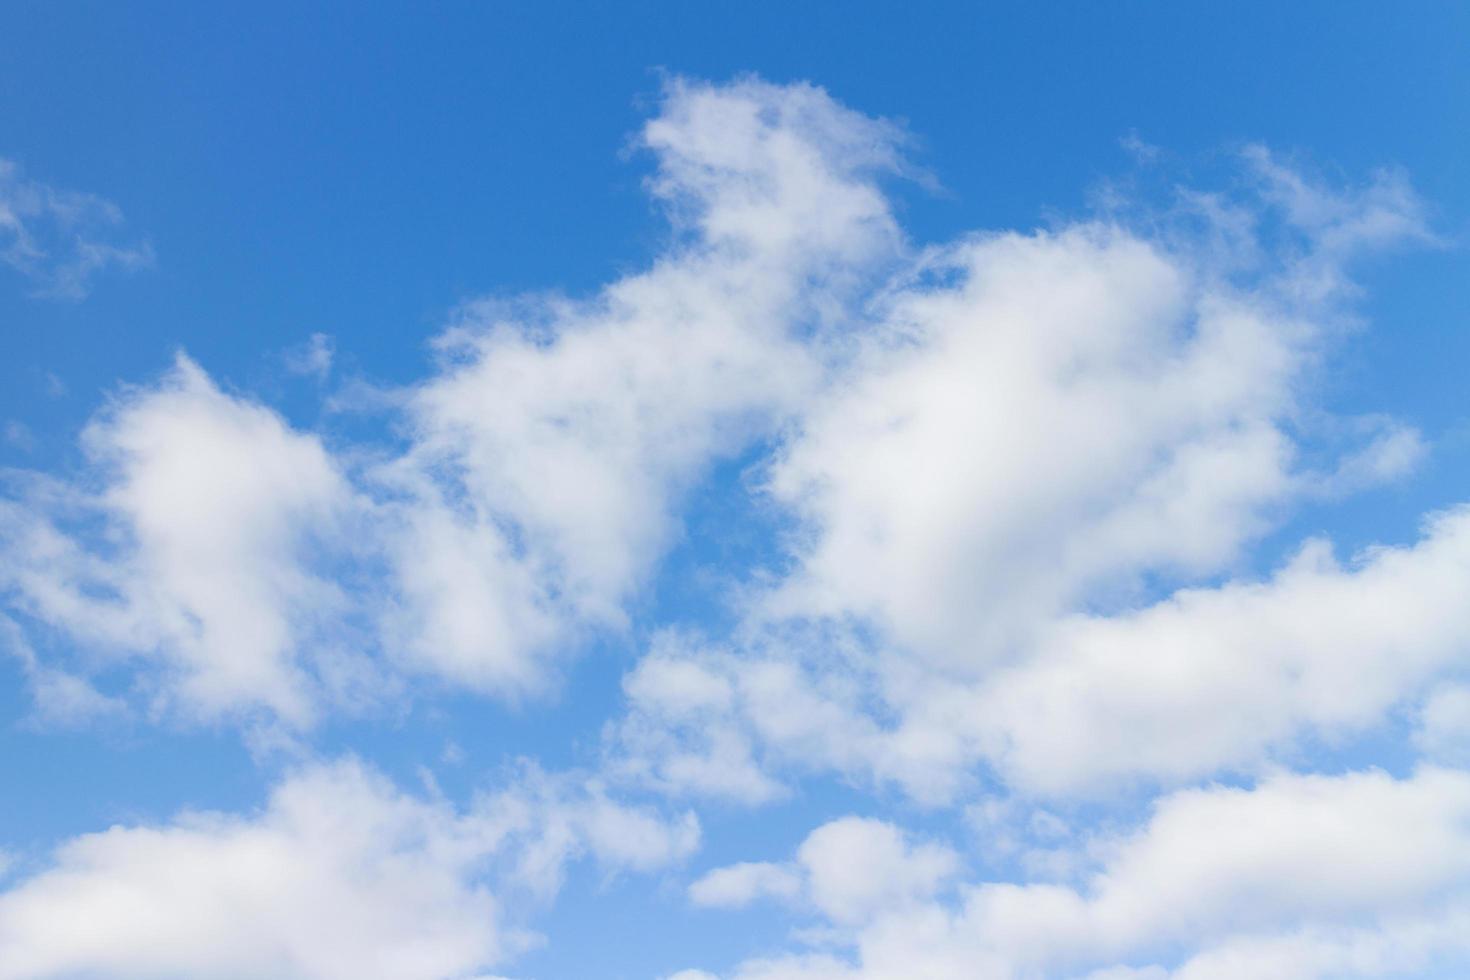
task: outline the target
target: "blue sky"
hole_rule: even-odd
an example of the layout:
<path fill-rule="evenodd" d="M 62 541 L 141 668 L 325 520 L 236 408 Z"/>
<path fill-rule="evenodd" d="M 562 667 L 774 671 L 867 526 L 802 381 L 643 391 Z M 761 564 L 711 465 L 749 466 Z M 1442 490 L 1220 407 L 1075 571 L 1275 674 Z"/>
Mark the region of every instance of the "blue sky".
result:
<path fill-rule="evenodd" d="M 1470 415 L 1464 397 L 1470 12 L 1455 3 L 814 5 L 522 4 L 393 7 L 27 5 L 8 12 L 0 48 L 0 977 L 673 978 L 677 980 L 1461 976 L 1470 965 L 1470 516 Z"/>

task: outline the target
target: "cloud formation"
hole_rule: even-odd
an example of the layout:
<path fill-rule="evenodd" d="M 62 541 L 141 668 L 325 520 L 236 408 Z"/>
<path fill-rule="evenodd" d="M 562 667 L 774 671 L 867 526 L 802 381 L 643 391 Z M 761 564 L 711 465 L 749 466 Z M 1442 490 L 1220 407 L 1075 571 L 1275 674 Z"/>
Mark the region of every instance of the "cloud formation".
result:
<path fill-rule="evenodd" d="M 27 480 L 23 498 L 0 504 L 0 535 L 6 546 L 0 581 L 20 614 L 60 631 L 86 651 L 85 660 L 135 659 L 156 664 L 159 671 L 140 675 L 156 708 L 176 707 L 184 714 L 208 718 L 239 707 L 262 707 L 293 723 L 304 722 L 317 709 L 300 661 L 333 656 L 332 639 L 317 631 L 346 602 L 340 585 L 311 571 L 309 553 L 313 540 L 332 539 L 350 507 L 352 490 L 318 438 L 292 430 L 275 412 L 222 391 L 195 363 L 183 356 L 155 387 L 127 390 L 87 428 L 83 443 L 96 485 L 79 487 Z M 67 523 L 104 521 L 105 534 L 90 539 L 68 532 Z"/>
<path fill-rule="evenodd" d="M 912 174 L 900 128 L 849 110 L 812 85 L 672 80 L 636 142 L 653 163 L 647 190 L 669 223 L 657 258 L 590 295 L 469 300 L 434 339 L 424 378 L 374 395 L 388 422 L 380 439 L 349 438 L 301 426 L 181 354 L 158 380 L 118 390 L 83 432 L 83 463 L 69 476 L 8 471 L 0 501 L 0 638 L 33 688 L 38 717 L 60 725 L 119 715 L 286 735 L 303 753 L 333 719 L 432 705 L 447 691 L 522 703 L 554 695 L 570 661 L 601 639 L 640 644 L 583 770 L 552 772 L 523 759 L 502 786 L 463 804 L 403 792 L 359 762 L 307 764 L 284 779 L 259 813 L 192 815 L 75 838 L 0 891 L 1 976 L 467 977 L 505 962 L 529 942 L 518 907 L 545 907 L 579 857 L 615 872 L 658 872 L 690 858 L 702 840 L 694 806 L 722 800 L 753 808 L 799 797 L 804 781 L 834 779 L 928 822 L 921 833 L 882 815 L 825 814 L 790 856 L 750 855 L 688 882 L 688 900 L 715 916 L 769 901 L 806 924 L 788 952 L 734 965 L 733 979 L 1379 977 L 1464 960 L 1470 859 L 1464 659 L 1470 645 L 1470 512 L 1453 499 L 1424 518 L 1420 537 L 1339 556 L 1326 537 L 1300 541 L 1274 564 L 1256 549 L 1295 510 L 1410 476 L 1429 449 L 1409 421 L 1325 413 L 1318 382 L 1354 320 L 1354 265 L 1378 249 L 1432 238 L 1408 181 L 1387 170 L 1354 187 L 1328 183 L 1258 146 L 1244 150 L 1228 190 L 1173 188 L 1164 203 L 1108 198 L 1101 212 L 1031 230 L 982 230 L 931 246 L 906 237 L 887 183 Z M 713 587 L 721 617 L 665 616 L 666 560 L 697 532 L 692 514 L 718 496 L 762 545 Z M 68 229 L 114 211 L 23 183 L 0 168 L 4 259 L 58 294 L 77 293 L 92 272 L 36 245 L 37 221 Z M 1306 750 L 1379 737 L 1414 761 L 1392 769 L 1313 765 Z M 329 381 L 334 344 L 318 333 L 287 367 Z M 968 842 L 935 830 L 946 819 L 971 823 Z M 628 802 L 651 792 L 679 813 Z"/>
<path fill-rule="evenodd" d="M 872 298 L 846 352 L 792 422 L 765 467 L 764 493 L 795 518 L 786 565 L 769 586 L 750 592 L 745 634 L 717 642 L 661 640 L 625 681 L 631 710 L 614 734 L 627 771 L 657 786 L 759 802 L 780 796 L 779 772 L 814 768 L 900 786 L 918 799 L 943 802 L 965 789 L 981 766 L 1026 793 L 1094 792 L 1139 779 L 1169 782 L 1255 766 L 1307 735 L 1332 737 L 1368 730 L 1453 663 L 1469 642 L 1457 598 L 1466 587 L 1458 510 L 1431 517 L 1421 545 L 1373 550 L 1345 569 L 1316 541 L 1268 582 L 1238 575 L 1245 553 L 1294 505 L 1404 476 L 1424 452 L 1419 434 L 1390 418 L 1347 419 L 1313 433 L 1314 382 L 1334 341 L 1351 328 L 1349 266 L 1365 251 L 1426 236 L 1418 204 L 1397 176 L 1382 173 L 1362 188 L 1327 189 L 1254 147 L 1243 156 L 1243 197 L 1181 192 L 1174 206 L 1145 218 L 1125 211 L 1040 232 L 981 234 L 919 253 Z"/>
<path fill-rule="evenodd" d="M 1325 540 L 1310 541 L 1271 578 L 1179 590 L 1161 601 L 1111 615 L 1070 613 L 1040 625 L 1021 656 L 980 674 L 934 670 L 883 647 L 874 651 L 856 640 L 806 632 L 769 635 L 736 650 L 700 646 L 676 635 L 665 636 L 624 681 L 630 710 L 615 731 L 615 754 L 628 777 L 671 791 L 761 803 L 781 795 L 780 773 L 813 768 L 898 786 L 920 801 L 951 800 L 982 765 L 1020 792 L 1044 796 L 1099 795 L 1142 782 L 1174 784 L 1224 771 L 1248 772 L 1294 759 L 1303 740 L 1335 742 L 1371 731 L 1426 693 L 1436 677 L 1455 676 L 1470 645 L 1470 519 L 1461 508 L 1431 517 L 1419 542 L 1409 547 L 1374 547 L 1344 565 Z M 1444 753 L 1462 741 L 1452 708 L 1458 687 L 1442 687 L 1425 707 L 1422 743 Z"/>
<path fill-rule="evenodd" d="M 671 823 L 544 775 L 481 798 L 463 812 L 441 799 L 410 796 L 355 759 L 303 768 L 276 785 L 264 810 L 252 814 L 183 813 L 163 825 L 118 826 L 64 842 L 45 866 L 0 890 L 0 977 L 12 980 L 76 976 L 245 978 L 431 980 L 474 977 L 536 941 L 521 925 L 527 901 L 554 896 L 567 861 L 588 853 L 610 868 L 656 869 L 686 856 L 699 836 L 691 820 Z"/>
<path fill-rule="evenodd" d="M 384 674 L 425 675 L 480 691 L 514 696 L 546 689 L 555 664 L 592 628 L 620 629 L 627 600 L 647 579 L 676 532 L 675 505 L 715 460 L 737 452 L 795 409 L 820 374 L 820 357 L 802 338 L 835 317 L 860 272 L 896 247 L 898 232 L 869 175 L 894 165 L 893 131 L 838 106 L 818 89 L 749 82 L 723 88 L 676 83 L 642 139 L 659 164 L 650 188 L 674 215 L 675 242 L 660 261 L 583 302 L 551 297 L 469 304 L 434 346 L 441 356 L 434 376 L 399 393 L 408 448 L 353 468 L 261 405 L 225 393 L 186 355 L 156 386 L 130 390 L 88 430 L 86 444 L 100 494 L 72 487 L 54 491 L 108 521 L 122 545 L 101 547 L 63 530 L 44 492 L 9 510 L 10 550 L 0 576 L 26 615 L 73 636 L 167 662 L 164 696 L 201 716 L 257 707 L 298 728 L 321 706 L 382 687 Z M 311 560 L 325 550 L 340 574 L 323 574 Z M 351 592 L 369 596 L 368 608 L 351 608 Z M 376 665 L 350 651 L 380 650 Z"/>
<path fill-rule="evenodd" d="M 837 932 L 816 932 L 836 949 L 747 962 L 730 974 L 740 980 L 882 980 L 921 976 L 931 980 L 1057 976 L 1149 980 L 1251 977 L 1294 978 L 1413 975 L 1433 961 L 1466 964 L 1470 949 L 1462 929 L 1470 912 L 1470 775 L 1431 767 L 1399 780 L 1374 770 L 1334 777 L 1277 774 L 1250 788 L 1207 787 L 1180 791 L 1159 799 L 1142 829 L 1089 842 L 1096 866 L 1066 881 L 1019 884 L 984 882 L 956 886 L 949 895 L 935 894 L 947 865 L 936 861 L 932 845 L 906 849 L 896 827 L 848 819 L 819 827 L 799 849 L 796 865 L 806 886 L 775 893 L 787 900 L 800 893 L 809 912 L 831 923 Z M 692 895 L 707 901 L 715 886 L 735 879 L 737 869 L 721 869 L 699 880 Z M 857 828 L 870 840 L 845 842 L 831 865 L 807 859 Z"/>

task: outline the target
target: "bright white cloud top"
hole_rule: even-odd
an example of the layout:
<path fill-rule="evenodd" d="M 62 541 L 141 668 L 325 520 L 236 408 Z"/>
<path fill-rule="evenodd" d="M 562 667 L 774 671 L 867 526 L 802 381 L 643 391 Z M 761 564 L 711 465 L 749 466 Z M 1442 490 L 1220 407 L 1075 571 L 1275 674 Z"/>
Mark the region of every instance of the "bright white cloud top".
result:
<path fill-rule="evenodd" d="M 657 259 L 589 296 L 469 302 L 435 340 L 433 374 L 371 395 L 392 430 L 377 441 L 296 427 L 249 392 L 227 389 L 184 352 L 160 379 L 113 392 L 86 429 L 76 473 L 8 473 L 0 506 L 0 626 L 31 683 L 39 722 L 83 726 L 111 716 L 174 727 L 236 730 L 259 750 L 303 757 L 259 809 L 100 828 L 12 867 L 0 890 L 0 977 L 461 978 L 507 972 L 534 942 L 534 914 L 555 899 L 567 863 L 583 857 L 608 874 L 656 874 L 710 916 L 770 905 L 793 919 L 788 948 L 678 974 L 739 980 L 1089 977 L 1095 980 L 1416 976 L 1470 962 L 1470 702 L 1470 511 L 1453 499 L 1423 518 L 1421 535 L 1345 555 L 1326 538 L 1272 539 L 1297 507 L 1410 477 L 1429 447 L 1413 427 L 1385 417 L 1327 418 L 1316 393 L 1335 346 L 1355 329 L 1353 265 L 1378 249 L 1433 240 L 1421 205 L 1400 174 L 1334 187 L 1256 146 L 1241 152 L 1228 188 L 1179 189 L 1163 204 L 1112 199 L 1105 211 L 1035 231 L 982 230 L 936 246 L 909 238 L 884 187 L 913 175 L 902 129 L 843 106 L 817 87 L 744 80 L 722 85 L 671 80 L 638 142 L 656 162 L 648 187 L 672 231 Z M 397 787 L 365 761 L 323 758 L 314 733 L 341 718 L 374 725 L 444 696 L 482 697 L 484 711 L 538 711 L 557 700 L 568 669 L 608 637 L 647 642 L 580 768 L 517 764 L 467 807 Z M 648 599 L 699 495 L 722 494 L 765 550 L 712 586 L 726 618 L 648 622 Z M 701 808 L 768 808 L 834 778 L 868 802 L 863 814 L 821 814 L 797 848 L 717 864 L 699 857 Z M 38 264 L 29 222 L 84 212 L 0 168 L 5 262 Z M 107 250 L 36 277 L 55 292 L 81 292 L 94 265 L 138 263 L 140 253 Z M 317 334 L 287 367 L 326 380 L 334 345 Z"/>

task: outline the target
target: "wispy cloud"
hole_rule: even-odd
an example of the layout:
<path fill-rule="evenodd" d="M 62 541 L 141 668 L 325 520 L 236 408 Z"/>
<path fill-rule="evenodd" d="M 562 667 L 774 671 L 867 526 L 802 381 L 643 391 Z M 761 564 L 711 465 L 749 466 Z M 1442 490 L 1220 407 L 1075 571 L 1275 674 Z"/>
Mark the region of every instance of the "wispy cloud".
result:
<path fill-rule="evenodd" d="M 145 240 L 127 241 L 120 233 L 124 215 L 116 204 L 94 194 L 59 189 L 39 181 L 25 178 L 18 163 L 0 157 L 0 261 L 29 281 L 33 296 L 73 301 L 87 297 L 98 274 L 110 269 L 127 272 L 152 266 L 154 259 L 153 247 Z"/>
<path fill-rule="evenodd" d="M 289 349 L 283 355 L 286 369 L 292 374 L 301 375 L 323 380 L 330 374 L 335 356 L 335 342 L 333 337 L 325 333 L 317 332 L 311 335 L 306 342 Z"/>

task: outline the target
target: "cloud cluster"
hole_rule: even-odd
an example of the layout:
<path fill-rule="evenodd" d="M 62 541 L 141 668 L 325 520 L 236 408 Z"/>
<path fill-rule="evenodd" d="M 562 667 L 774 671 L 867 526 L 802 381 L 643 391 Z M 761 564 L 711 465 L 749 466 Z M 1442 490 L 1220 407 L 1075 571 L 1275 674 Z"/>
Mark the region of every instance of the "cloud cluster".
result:
<path fill-rule="evenodd" d="M 979 235 L 919 254 L 866 305 L 866 322 L 779 441 L 764 471 L 764 495 L 793 518 L 785 567 L 749 594 L 744 634 L 712 643 L 666 637 L 628 677 L 629 714 L 613 733 L 627 771 L 664 788 L 760 802 L 780 794 L 776 772 L 807 767 L 888 783 L 930 803 L 955 797 L 982 766 L 1023 792 L 1088 793 L 1136 780 L 1170 782 L 1259 765 L 1311 735 L 1330 739 L 1370 729 L 1457 661 L 1470 644 L 1462 597 L 1468 585 L 1463 511 L 1431 515 L 1419 545 L 1373 549 L 1341 566 L 1325 541 L 1308 542 L 1288 565 L 1264 580 L 1240 572 L 1249 548 L 1293 505 L 1405 475 L 1424 451 L 1417 432 L 1388 418 L 1345 419 L 1335 427 L 1357 437 L 1345 445 L 1319 419 L 1312 388 L 1332 342 L 1351 328 L 1349 264 L 1365 250 L 1424 235 L 1417 202 L 1392 174 L 1334 193 L 1253 148 L 1244 158 L 1244 200 L 1188 194 L 1148 225 L 1120 214 L 1038 232 Z"/>
<path fill-rule="evenodd" d="M 306 767 L 277 784 L 262 812 L 242 815 L 187 812 L 160 826 L 120 826 L 66 841 L 45 866 L 11 883 L 0 896 L 0 977 L 13 980 L 71 976 L 244 978 L 266 976 L 304 980 L 374 977 L 413 980 L 473 977 L 536 941 L 521 925 L 526 903 L 554 895 L 567 861 L 588 853 L 609 869 L 653 870 L 683 858 L 699 839 L 692 817 L 669 824 L 648 811 L 614 803 L 600 792 L 541 775 L 479 799 L 464 812 L 439 799 L 406 794 L 360 762 L 347 760 Z"/>
<path fill-rule="evenodd" d="M 53 722 L 136 710 L 175 722 L 260 724 L 308 742 L 322 719 L 455 689 L 517 700 L 554 690 L 564 664 L 596 636 L 652 638 L 625 676 L 591 776 L 547 773 L 533 762 L 464 807 L 403 793 L 359 763 L 316 764 L 287 777 L 259 814 L 199 814 L 77 838 L 0 895 L 0 976 L 464 977 L 502 962 L 528 941 L 506 898 L 549 902 L 575 857 L 644 873 L 678 864 L 699 846 L 699 820 L 627 803 L 629 792 L 767 805 L 815 775 L 973 817 L 969 848 L 868 815 L 826 820 L 788 857 L 715 867 L 688 887 L 693 904 L 726 913 L 769 900 L 810 922 L 794 951 L 736 965 L 737 980 L 1090 977 L 1094 980 L 1394 975 L 1470 956 L 1470 806 L 1463 667 L 1470 642 L 1470 511 L 1447 500 L 1414 542 L 1387 542 L 1347 557 L 1315 538 L 1265 572 L 1254 548 L 1295 508 L 1408 476 L 1427 449 L 1414 427 L 1392 418 L 1328 418 L 1314 392 L 1334 346 L 1352 328 L 1353 264 L 1377 248 L 1428 238 L 1422 207 L 1399 174 L 1336 188 L 1253 146 L 1228 192 L 1179 188 L 1159 207 L 1109 200 L 1103 213 L 1037 230 L 979 232 L 927 248 L 906 239 L 883 181 L 908 173 L 901 130 L 844 108 L 818 88 L 745 79 L 721 86 L 674 80 L 638 140 L 655 167 L 647 185 L 671 226 L 659 257 L 584 299 L 551 295 L 466 302 L 435 341 L 427 377 L 378 396 L 389 430 L 368 444 L 304 430 L 181 355 L 161 380 L 118 392 L 83 434 L 84 463 L 71 478 L 7 472 L 0 504 L 0 634 Z M 750 567 L 724 568 L 719 600 L 734 624 L 639 620 L 703 493 L 725 496 L 763 545 Z M 1306 749 L 1379 734 L 1423 756 L 1412 771 L 1312 773 Z M 13 171 L 0 170 L 0 225 L 18 268 L 39 255 L 25 223 L 66 209 L 33 187 L 24 211 Z M 287 366 L 327 381 L 334 346 L 319 334 Z M 1107 816 L 1088 830 L 1070 820 L 1085 805 Z"/>
<path fill-rule="evenodd" d="M 1344 566 L 1324 541 L 1311 541 L 1271 578 L 1180 590 L 1156 603 L 1110 615 L 1075 614 L 1057 618 L 1040 631 L 1023 659 L 972 678 L 925 669 L 888 651 L 832 642 L 808 633 L 784 634 L 733 651 L 706 647 L 667 635 L 625 680 L 630 712 L 614 732 L 622 767 L 631 778 L 672 791 L 759 803 L 781 795 L 780 772 L 829 769 L 866 782 L 892 783 L 923 802 L 952 800 L 982 763 L 1018 791 L 1043 796 L 1096 795 L 1141 782 L 1176 783 L 1225 771 L 1250 772 L 1295 758 L 1303 741 L 1336 742 L 1371 731 L 1428 690 L 1434 678 L 1456 674 L 1470 648 L 1470 515 L 1462 508 L 1431 518 L 1420 541 L 1409 547 L 1371 549 Z M 1426 704 L 1421 739 L 1442 753 L 1465 741 L 1455 711 L 1459 688 L 1447 685 Z"/>
<path fill-rule="evenodd" d="M 225 392 L 185 355 L 157 385 L 125 391 L 86 433 L 91 469 L 82 485 L 34 487 L 6 504 L 0 584 L 23 615 L 85 644 L 166 665 L 164 676 L 145 678 L 165 699 L 205 718 L 258 709 L 299 728 L 324 704 L 349 703 L 404 676 L 425 675 L 479 691 L 517 695 L 546 689 L 555 663 L 591 629 L 622 628 L 626 601 L 644 585 L 677 531 L 676 504 L 714 461 L 738 452 L 796 409 L 821 374 L 822 352 L 804 339 L 829 327 L 856 287 L 856 277 L 897 248 L 898 232 L 871 175 L 895 164 L 892 130 L 839 107 L 818 89 L 747 82 L 724 88 L 675 83 L 642 140 L 659 162 L 651 187 L 672 213 L 676 238 L 660 261 L 581 302 L 555 297 L 469 304 L 435 344 L 440 358 L 433 376 L 396 394 L 405 447 L 339 455 L 259 404 Z M 74 525 L 106 524 L 105 536 L 68 532 L 68 510 Z M 309 367 L 319 370 L 327 349 L 316 343 Z"/>
<path fill-rule="evenodd" d="M 920 976 L 931 980 L 1062 976 L 1117 980 L 1201 980 L 1232 977 L 1292 978 L 1417 975 L 1432 964 L 1470 966 L 1470 884 L 1470 775 L 1430 767 L 1401 780 L 1373 770 L 1332 777 L 1278 773 L 1250 789 L 1215 786 L 1180 791 L 1159 799 L 1143 828 L 1090 840 L 1095 865 L 1069 881 L 960 883 L 937 845 L 911 845 L 891 825 L 849 818 L 819 827 L 800 847 L 794 865 L 736 866 L 712 871 L 695 883 L 690 895 L 701 904 L 732 904 L 765 895 L 788 901 L 830 924 L 835 931 L 816 932 L 832 949 L 747 962 L 730 975 L 741 980 L 892 980 Z M 781 868 L 794 882 L 778 889 L 752 869 Z M 811 860 L 841 841 L 834 861 Z"/>

